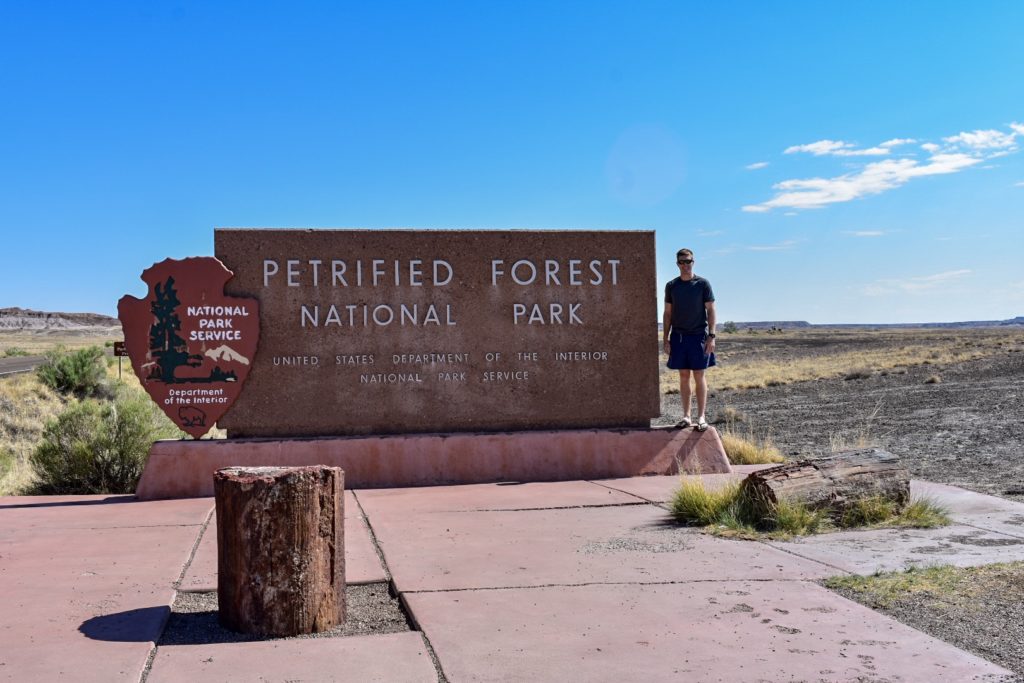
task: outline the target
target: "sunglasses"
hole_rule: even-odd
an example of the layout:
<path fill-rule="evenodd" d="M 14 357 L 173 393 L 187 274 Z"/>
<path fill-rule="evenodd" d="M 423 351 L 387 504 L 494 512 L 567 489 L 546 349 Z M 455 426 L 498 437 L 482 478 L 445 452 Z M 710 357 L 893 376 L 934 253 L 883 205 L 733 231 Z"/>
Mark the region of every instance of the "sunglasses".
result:
<path fill-rule="evenodd" d="M 689 265 L 694 263 L 694 259 L 690 259 L 688 260 L 677 260 L 677 264 L 681 264 L 679 265 L 685 264 Z"/>

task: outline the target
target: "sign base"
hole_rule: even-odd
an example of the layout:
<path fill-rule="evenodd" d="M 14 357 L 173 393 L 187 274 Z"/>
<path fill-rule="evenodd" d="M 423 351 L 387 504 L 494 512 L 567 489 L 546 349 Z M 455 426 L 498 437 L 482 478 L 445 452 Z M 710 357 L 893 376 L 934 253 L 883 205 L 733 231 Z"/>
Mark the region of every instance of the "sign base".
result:
<path fill-rule="evenodd" d="M 389 436 L 285 439 L 165 440 L 154 443 L 135 495 L 141 500 L 213 496 L 213 473 L 220 468 L 236 466 L 295 466 L 322 465 L 342 467 L 347 488 L 387 488 L 517 481 L 522 482 L 580 480 L 683 473 L 719 473 L 731 471 L 720 439 L 713 427 L 702 433 L 670 427 L 622 430 L 573 430 L 489 433 L 430 434 Z"/>

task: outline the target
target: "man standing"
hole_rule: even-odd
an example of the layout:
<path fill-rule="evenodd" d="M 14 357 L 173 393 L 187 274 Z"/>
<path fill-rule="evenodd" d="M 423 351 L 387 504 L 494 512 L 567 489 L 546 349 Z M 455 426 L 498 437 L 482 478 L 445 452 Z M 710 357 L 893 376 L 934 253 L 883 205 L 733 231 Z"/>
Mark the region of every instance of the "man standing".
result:
<path fill-rule="evenodd" d="M 666 285 L 663 321 L 664 351 L 668 356 L 668 367 L 679 371 L 683 418 L 676 425 L 682 427 L 695 426 L 698 431 L 705 431 L 708 426 L 706 415 L 707 388 L 705 370 L 715 364 L 715 333 L 716 317 L 713 292 L 710 283 L 705 279 L 693 274 L 694 254 L 690 249 L 682 249 L 677 252 L 677 264 L 681 274 Z M 693 375 L 698 414 L 696 422 L 691 418 L 691 395 L 690 380 Z"/>

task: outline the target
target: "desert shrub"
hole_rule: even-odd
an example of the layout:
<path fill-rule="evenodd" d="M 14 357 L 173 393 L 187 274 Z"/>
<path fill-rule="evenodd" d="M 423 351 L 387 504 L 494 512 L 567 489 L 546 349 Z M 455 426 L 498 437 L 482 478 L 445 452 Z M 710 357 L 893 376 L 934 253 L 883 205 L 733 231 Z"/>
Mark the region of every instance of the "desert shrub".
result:
<path fill-rule="evenodd" d="M 15 457 L 12 451 L 5 447 L 0 449 L 0 479 L 6 477 L 9 472 L 13 470 L 15 463 Z"/>
<path fill-rule="evenodd" d="M 936 384 L 941 383 L 942 379 L 939 375 L 931 375 L 925 380 L 924 384 Z"/>
<path fill-rule="evenodd" d="M 143 392 L 122 389 L 113 401 L 100 401 L 89 399 L 73 403 L 53 421 L 47 423 L 40 443 L 30 457 L 36 480 L 34 493 L 54 494 L 133 493 L 146 461 L 151 444 L 157 439 L 174 437 L 181 434 Z"/>
<path fill-rule="evenodd" d="M 735 322 L 731 321 L 726 321 L 721 328 L 722 332 L 731 334 L 738 332 L 738 327 Z"/>
<path fill-rule="evenodd" d="M 26 356 L 30 355 L 28 351 L 20 347 L 13 346 L 5 349 L 2 355 L 4 357 L 17 357 Z"/>
<path fill-rule="evenodd" d="M 98 345 L 72 351 L 58 348 L 47 353 L 45 362 L 37 368 L 37 375 L 43 383 L 55 390 L 64 393 L 71 393 L 81 396 L 91 396 L 100 392 L 106 372 L 103 360 L 104 351 Z"/>

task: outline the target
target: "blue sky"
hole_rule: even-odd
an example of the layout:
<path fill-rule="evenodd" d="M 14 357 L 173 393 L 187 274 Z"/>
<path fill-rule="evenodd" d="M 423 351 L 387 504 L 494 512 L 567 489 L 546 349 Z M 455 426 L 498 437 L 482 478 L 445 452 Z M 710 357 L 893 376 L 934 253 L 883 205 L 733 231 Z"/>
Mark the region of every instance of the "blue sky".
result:
<path fill-rule="evenodd" d="M 1024 316 L 1024 40 L 1024 3 L 783 3 L 205 3 L 3 2 L 0 10 L 0 305 L 114 314 L 119 296 L 143 293 L 140 272 L 162 258 L 212 254 L 214 226 L 601 229 L 655 229 L 661 284 L 675 274 L 674 252 L 683 245 L 697 251 L 697 271 L 714 283 L 721 320 L 806 320 L 817 323 L 946 321 Z"/>

